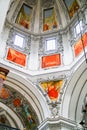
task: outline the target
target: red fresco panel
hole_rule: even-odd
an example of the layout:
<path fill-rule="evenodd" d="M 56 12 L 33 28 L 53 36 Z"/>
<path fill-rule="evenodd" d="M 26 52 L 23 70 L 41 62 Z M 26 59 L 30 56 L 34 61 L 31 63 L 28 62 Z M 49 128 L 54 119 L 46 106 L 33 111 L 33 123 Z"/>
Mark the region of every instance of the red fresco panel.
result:
<path fill-rule="evenodd" d="M 11 48 L 8 49 L 7 60 L 9 60 L 23 66 L 25 66 L 26 62 L 26 55 Z"/>
<path fill-rule="evenodd" d="M 82 51 L 83 50 L 83 44 L 85 44 L 84 45 L 85 48 L 87 45 L 87 33 L 85 33 L 82 38 L 82 39 L 81 41 L 81 38 L 74 46 L 75 57 L 79 55 Z M 84 41 L 83 42 L 84 43 L 82 44 L 82 40 Z"/>
<path fill-rule="evenodd" d="M 42 68 L 50 67 L 57 66 L 61 64 L 61 59 L 60 54 L 54 54 L 56 55 L 44 56 L 42 58 Z"/>

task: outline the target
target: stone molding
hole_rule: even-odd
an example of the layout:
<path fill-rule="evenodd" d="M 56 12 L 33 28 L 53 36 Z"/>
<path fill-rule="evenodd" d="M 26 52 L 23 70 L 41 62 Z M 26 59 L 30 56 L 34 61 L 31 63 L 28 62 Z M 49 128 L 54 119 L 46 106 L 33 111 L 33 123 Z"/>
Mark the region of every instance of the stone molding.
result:
<path fill-rule="evenodd" d="M 39 130 L 59 130 L 57 129 L 62 130 L 63 128 L 69 130 L 74 130 L 76 127 L 76 122 L 73 121 L 69 119 L 67 119 L 61 116 L 57 117 L 59 118 L 50 118 L 52 119 L 48 118 L 44 121 L 42 122 L 38 128 Z M 48 128 L 49 129 L 47 129 L 47 128 Z"/>

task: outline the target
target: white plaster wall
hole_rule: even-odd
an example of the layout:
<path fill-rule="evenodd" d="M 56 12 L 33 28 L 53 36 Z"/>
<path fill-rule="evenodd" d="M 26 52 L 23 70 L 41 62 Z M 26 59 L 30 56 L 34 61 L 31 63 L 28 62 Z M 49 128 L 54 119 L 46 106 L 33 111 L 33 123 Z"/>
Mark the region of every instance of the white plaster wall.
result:
<path fill-rule="evenodd" d="M 40 0 L 38 0 L 37 8 L 36 9 L 37 11 L 36 12 L 34 24 L 34 33 L 39 33 L 39 29 L 40 19 Z"/>
<path fill-rule="evenodd" d="M 63 28 L 66 27 L 67 23 L 66 19 L 67 20 L 66 18 L 63 10 L 64 10 L 61 6 L 59 1 L 57 0 L 56 1 L 58 2 L 56 2 L 58 7 L 60 16 L 61 18 L 61 23 L 62 21 L 61 26 L 59 24 L 60 27 L 63 26 Z"/>
<path fill-rule="evenodd" d="M 31 43 L 31 49 L 30 53 L 29 58 L 28 66 L 30 70 L 38 70 L 38 64 L 39 66 L 38 57 L 38 53 L 39 41 L 38 40 L 34 41 L 36 40 L 32 40 Z"/>
<path fill-rule="evenodd" d="M 69 105 L 70 106 L 69 109 L 69 117 L 73 119 L 71 120 L 76 120 L 76 117 L 78 119 L 77 122 L 79 120 L 80 123 L 81 119 L 80 121 L 81 115 L 81 113 L 82 105 L 84 101 L 85 96 L 87 93 L 87 89 L 86 84 L 87 86 L 86 78 L 87 80 L 86 74 L 87 76 L 87 70 L 82 74 L 81 74 L 79 79 L 78 80 L 80 81 L 77 82 L 72 94 L 71 99 Z M 80 104 L 77 103 L 79 102 Z M 79 107 L 77 106 L 79 105 Z"/>
<path fill-rule="evenodd" d="M 65 35 L 64 33 L 62 37 L 63 43 L 64 52 L 62 53 L 64 53 L 63 56 L 63 61 L 64 65 L 70 65 L 72 63 L 73 59 L 73 54 L 72 49 L 70 45 L 69 38 L 69 34 L 65 33 Z"/>
<path fill-rule="evenodd" d="M 0 0 L 0 35 L 3 29 L 6 18 L 6 16 L 9 6 L 11 0 Z"/>
<path fill-rule="evenodd" d="M 5 50 L 7 37 L 8 33 L 7 29 L 4 30 L 4 26 L 6 18 L 7 13 L 10 3 L 11 0 L 0 0 L 0 57 L 3 58 L 5 54 Z"/>
<path fill-rule="evenodd" d="M 65 118 L 69 118 L 73 120 L 74 120 L 78 119 L 79 121 L 81 117 L 80 113 L 82 111 L 79 111 L 79 115 L 78 113 L 78 109 L 79 110 L 81 110 L 81 105 L 80 108 L 78 108 L 80 100 L 79 97 L 80 99 L 83 92 L 82 91 L 83 84 L 84 86 L 85 87 L 85 85 L 84 84 L 87 78 L 86 76 L 87 74 L 86 65 L 84 60 L 84 63 L 82 65 L 81 64 L 77 70 L 76 69 L 74 75 L 72 75 L 72 78 L 71 78 L 66 86 L 66 89 L 63 97 L 61 110 L 62 116 L 67 117 Z M 87 91 L 85 91 L 84 96 L 83 94 L 82 98 L 83 100 L 83 98 L 85 95 L 85 94 Z M 86 89 L 86 88 L 83 89 L 87 90 Z M 81 101 L 82 104 L 82 100 Z"/>
<path fill-rule="evenodd" d="M 5 28 L 0 36 L 0 58 L 4 59 L 6 56 L 6 44 L 9 32 L 9 29 L 7 28 Z"/>

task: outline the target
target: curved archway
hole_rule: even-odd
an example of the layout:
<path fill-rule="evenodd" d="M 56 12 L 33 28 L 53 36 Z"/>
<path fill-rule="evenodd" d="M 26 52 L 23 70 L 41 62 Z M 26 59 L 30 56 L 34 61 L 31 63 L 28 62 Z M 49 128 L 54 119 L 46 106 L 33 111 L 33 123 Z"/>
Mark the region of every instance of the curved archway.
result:
<path fill-rule="evenodd" d="M 8 76 L 6 82 L 5 80 L 5 84 L 14 89 L 20 93 L 21 93 L 21 94 L 25 99 L 26 97 L 26 99 L 30 104 L 34 110 L 38 118 L 40 124 L 45 118 L 49 117 L 50 114 L 47 103 L 46 103 L 45 99 L 41 94 L 36 86 L 35 86 L 29 81 L 23 77 L 18 75 L 11 72 L 10 72 Z"/>
<path fill-rule="evenodd" d="M 14 111 L 7 106 L 7 105 L 4 104 L 2 102 L 0 102 L 0 107 L 2 107 L 7 112 L 7 114 L 9 114 L 11 118 L 11 122 L 10 123 L 11 123 L 11 126 L 14 127 L 14 124 L 12 123 L 11 122 L 13 122 L 12 120 L 14 120 L 15 123 L 18 126 L 19 129 L 23 130 L 23 125 L 19 117 L 16 114 Z M 7 115 L 6 116 L 7 117 Z M 10 120 L 9 121 L 10 121 Z M 18 123 L 19 122 L 19 123 Z"/>
<path fill-rule="evenodd" d="M 85 96 L 87 92 L 87 86 L 86 88 L 87 82 L 87 77 L 86 79 L 87 74 L 87 70 L 86 65 L 85 63 L 82 63 L 78 68 L 74 74 L 73 75 L 71 79 L 67 85 L 67 87 L 63 97 L 62 107 L 61 111 L 64 117 L 69 118 L 78 122 L 82 121 L 81 120 L 81 112 L 82 106 Z"/>

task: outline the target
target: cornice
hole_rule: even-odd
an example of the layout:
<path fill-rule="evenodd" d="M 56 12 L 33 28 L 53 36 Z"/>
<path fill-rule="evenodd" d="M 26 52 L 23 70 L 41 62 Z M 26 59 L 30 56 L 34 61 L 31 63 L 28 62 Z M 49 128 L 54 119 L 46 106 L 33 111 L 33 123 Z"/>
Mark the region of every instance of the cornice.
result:
<path fill-rule="evenodd" d="M 67 119 L 63 117 L 59 116 L 58 118 L 48 118 L 42 122 L 38 128 L 40 129 L 38 130 L 44 130 L 44 128 L 48 127 L 46 126 L 51 127 L 58 127 L 56 128 L 64 126 L 66 128 L 72 128 L 72 129 L 76 127 L 76 122 L 73 121 L 69 119 Z"/>

